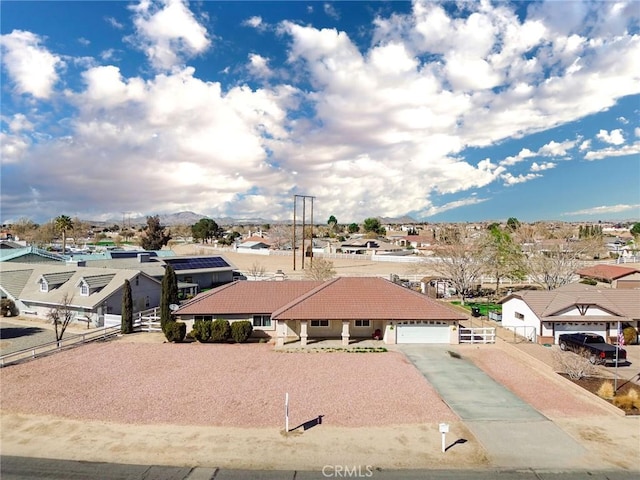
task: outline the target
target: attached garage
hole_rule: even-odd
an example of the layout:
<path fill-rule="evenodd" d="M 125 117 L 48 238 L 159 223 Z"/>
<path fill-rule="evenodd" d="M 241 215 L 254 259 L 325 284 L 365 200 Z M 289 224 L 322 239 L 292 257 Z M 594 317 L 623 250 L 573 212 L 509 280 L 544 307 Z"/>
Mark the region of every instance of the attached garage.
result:
<path fill-rule="evenodd" d="M 604 338 L 607 338 L 606 323 L 580 322 L 554 322 L 554 333 L 555 343 L 558 343 L 559 334 L 580 332 L 587 333 L 592 333 L 600 335 Z"/>
<path fill-rule="evenodd" d="M 411 321 L 409 322 L 399 322 L 397 325 L 397 332 L 396 343 L 401 344 L 423 343 L 432 344 L 450 344 L 450 331 L 448 322 L 434 321 Z"/>

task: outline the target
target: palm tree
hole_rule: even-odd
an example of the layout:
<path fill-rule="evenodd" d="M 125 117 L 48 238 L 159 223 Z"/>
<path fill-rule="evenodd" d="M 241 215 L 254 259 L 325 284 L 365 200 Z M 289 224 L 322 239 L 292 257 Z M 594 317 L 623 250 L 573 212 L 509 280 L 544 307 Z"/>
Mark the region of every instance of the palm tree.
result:
<path fill-rule="evenodd" d="M 56 217 L 54 221 L 56 229 L 62 233 L 63 242 L 62 247 L 62 254 L 64 255 L 66 252 L 66 231 L 73 228 L 73 221 L 69 216 L 65 215 L 61 215 Z"/>

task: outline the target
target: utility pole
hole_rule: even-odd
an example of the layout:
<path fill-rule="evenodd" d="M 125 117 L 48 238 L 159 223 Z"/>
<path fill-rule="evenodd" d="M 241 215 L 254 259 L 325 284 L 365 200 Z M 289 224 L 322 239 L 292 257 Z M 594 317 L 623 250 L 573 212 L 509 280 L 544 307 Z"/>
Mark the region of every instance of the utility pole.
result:
<path fill-rule="evenodd" d="M 306 226 L 306 200 L 311 199 L 311 229 L 313 229 L 313 201 L 315 197 L 303 195 L 294 195 L 293 229 L 293 270 L 296 271 L 296 259 L 295 261 L 296 254 L 295 250 L 296 246 L 296 216 L 298 199 L 302 199 L 302 244 L 301 249 L 302 269 L 304 269 L 306 234 L 305 230 Z M 312 262 L 313 252 L 313 241 L 311 237 L 312 246 L 310 256 L 310 262 Z"/>

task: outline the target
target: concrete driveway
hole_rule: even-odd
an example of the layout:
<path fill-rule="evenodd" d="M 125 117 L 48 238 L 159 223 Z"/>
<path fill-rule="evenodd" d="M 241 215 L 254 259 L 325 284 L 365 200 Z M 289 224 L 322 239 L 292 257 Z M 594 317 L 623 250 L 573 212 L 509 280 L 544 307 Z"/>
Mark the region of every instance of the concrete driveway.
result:
<path fill-rule="evenodd" d="M 501 467 L 514 468 L 570 469 L 585 468 L 586 449 L 551 421 L 490 377 L 470 361 L 450 355 L 448 351 L 454 351 L 455 347 L 444 345 L 398 345 L 397 350 L 402 351 L 438 392 L 444 401 L 465 423 L 485 449 L 492 463 Z"/>

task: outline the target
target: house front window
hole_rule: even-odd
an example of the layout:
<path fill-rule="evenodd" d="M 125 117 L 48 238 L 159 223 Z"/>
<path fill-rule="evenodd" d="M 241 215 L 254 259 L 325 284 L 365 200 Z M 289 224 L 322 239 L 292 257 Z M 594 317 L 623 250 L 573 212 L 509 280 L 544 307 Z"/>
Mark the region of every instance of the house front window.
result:
<path fill-rule="evenodd" d="M 48 286 L 46 282 L 44 281 L 43 280 L 40 284 L 40 291 L 43 292 L 48 292 Z"/>
<path fill-rule="evenodd" d="M 213 316 L 211 315 L 195 315 L 194 318 L 195 321 L 201 320 L 202 321 L 211 321 L 213 320 Z"/>
<path fill-rule="evenodd" d="M 328 327 L 329 325 L 329 321 L 327 320 L 312 320 L 311 323 L 311 327 Z"/>
<path fill-rule="evenodd" d="M 355 320 L 355 327 L 370 327 L 370 320 Z"/>
<path fill-rule="evenodd" d="M 270 315 L 254 315 L 253 318 L 253 326 L 256 327 L 271 327 L 271 319 Z"/>
<path fill-rule="evenodd" d="M 80 286 L 80 292 L 81 296 L 89 296 L 89 289 L 88 285 L 84 284 Z"/>
<path fill-rule="evenodd" d="M 520 320 L 524 320 L 524 315 L 518 312 L 515 312 L 515 318 Z"/>

